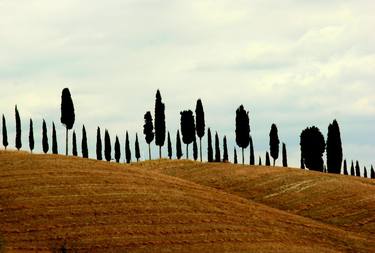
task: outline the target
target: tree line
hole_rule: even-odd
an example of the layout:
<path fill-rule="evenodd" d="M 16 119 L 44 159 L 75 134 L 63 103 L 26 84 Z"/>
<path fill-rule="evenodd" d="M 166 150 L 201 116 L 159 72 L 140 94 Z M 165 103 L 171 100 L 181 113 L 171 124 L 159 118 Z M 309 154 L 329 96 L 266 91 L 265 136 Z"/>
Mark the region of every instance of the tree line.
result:
<path fill-rule="evenodd" d="M 343 161 L 343 155 L 340 129 L 338 123 L 335 119 L 328 127 L 327 142 L 317 126 L 308 127 L 301 132 L 300 137 L 301 159 L 301 169 L 340 174 L 356 176 L 361 176 L 359 162 L 352 162 L 349 171 L 346 160 Z M 181 159 L 183 155 L 182 143 L 186 145 L 186 159 L 189 159 L 189 145 L 193 143 L 193 159 L 203 161 L 202 154 L 202 138 L 206 135 L 205 115 L 201 98 L 196 101 L 195 114 L 190 110 L 180 111 L 180 127 L 177 131 L 175 149 L 177 159 Z M 154 140 L 159 150 L 159 159 L 162 159 L 162 149 L 167 138 L 167 150 L 169 159 L 173 158 L 173 151 L 170 133 L 166 131 L 165 108 L 160 91 L 156 90 L 154 115 L 148 110 L 144 115 L 143 135 L 148 146 L 148 159 L 152 160 L 151 153 L 151 144 Z M 241 150 L 243 165 L 245 161 L 245 149 L 249 148 L 249 165 L 255 165 L 255 159 L 253 139 L 250 133 L 250 124 L 249 111 L 245 110 L 244 106 L 240 105 L 236 110 L 235 125 L 235 142 Z M 103 160 L 103 151 L 105 161 L 115 160 L 119 164 L 122 155 L 120 141 L 116 134 L 113 153 L 110 132 L 105 128 L 103 147 L 101 129 L 97 126 L 96 147 L 96 160 Z M 61 122 L 65 128 L 65 154 L 69 155 L 69 130 L 72 130 L 75 122 L 75 113 L 73 100 L 69 89 L 65 88 L 62 92 L 61 99 Z M 222 147 L 223 153 L 221 151 L 219 134 L 215 131 L 214 144 L 210 127 L 207 127 L 207 162 L 229 162 L 228 152 L 227 137 L 223 137 Z M 269 134 L 269 150 L 265 155 L 265 166 L 271 166 L 271 159 L 274 167 L 279 157 L 280 142 L 276 124 L 272 124 Z M 15 109 L 16 135 L 15 146 L 19 151 L 22 147 L 21 132 L 21 118 L 16 104 Z M 44 153 L 48 153 L 50 149 L 49 145 L 47 124 L 43 118 L 42 129 L 42 149 Z M 83 124 L 82 131 L 81 152 L 83 158 L 89 158 L 86 128 Z M 127 163 L 132 162 L 132 151 L 130 147 L 129 134 L 126 130 L 124 158 Z M 35 146 L 33 120 L 29 120 L 29 148 L 32 153 Z M 55 123 L 52 121 L 52 145 L 51 150 L 53 154 L 58 154 L 58 148 Z M 8 138 L 5 115 L 2 115 L 2 135 L 3 145 L 6 149 L 8 145 Z M 134 145 L 134 155 L 138 163 L 141 156 L 138 134 L 136 133 Z M 288 167 L 286 143 L 282 143 L 282 167 Z M 76 133 L 73 129 L 72 140 L 72 155 L 78 157 Z M 235 146 L 233 152 L 233 163 L 238 163 L 237 151 Z M 375 172 L 372 165 L 369 177 L 375 178 Z M 362 177 L 368 177 L 366 166 Z M 258 165 L 262 165 L 262 158 L 258 157 Z M 324 164 L 323 155 L 326 151 L 326 164 Z M 197 136 L 199 140 L 199 149 L 198 151 Z"/>

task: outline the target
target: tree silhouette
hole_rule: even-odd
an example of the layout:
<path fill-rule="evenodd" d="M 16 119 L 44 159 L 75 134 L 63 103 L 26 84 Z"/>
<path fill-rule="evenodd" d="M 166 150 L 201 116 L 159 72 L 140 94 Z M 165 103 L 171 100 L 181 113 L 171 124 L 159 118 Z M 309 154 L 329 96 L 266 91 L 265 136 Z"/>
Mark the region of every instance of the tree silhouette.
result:
<path fill-rule="evenodd" d="M 301 151 L 300 165 L 301 163 L 300 168 L 304 170 L 305 170 L 305 166 L 304 161 L 302 154 L 302 153 Z"/>
<path fill-rule="evenodd" d="M 139 160 L 141 157 L 140 153 L 140 149 L 139 145 L 138 136 L 136 132 L 135 148 L 135 156 L 137 160 L 138 163 L 139 161 Z"/>
<path fill-rule="evenodd" d="M 355 176 L 355 173 L 354 164 L 352 160 L 351 165 L 351 176 Z"/>
<path fill-rule="evenodd" d="M 198 149 L 196 139 L 194 139 L 193 142 L 193 157 L 196 162 L 198 158 Z"/>
<path fill-rule="evenodd" d="M 58 154 L 58 150 L 57 139 L 55 125 L 53 121 L 52 126 L 52 153 L 54 154 Z"/>
<path fill-rule="evenodd" d="M 180 120 L 182 139 L 183 141 L 186 145 L 186 158 L 189 159 L 188 150 L 188 145 L 194 141 L 195 137 L 195 126 L 193 112 L 190 110 L 186 110 L 188 111 L 183 111 L 180 113 L 181 117 L 181 122 Z"/>
<path fill-rule="evenodd" d="M 259 166 L 262 166 L 262 161 L 260 155 L 259 158 Z"/>
<path fill-rule="evenodd" d="M 287 152 L 285 143 L 283 143 L 282 146 L 282 159 L 283 167 L 288 167 L 287 156 Z"/>
<path fill-rule="evenodd" d="M 168 132 L 167 144 L 168 146 L 168 155 L 169 159 L 172 159 L 172 146 L 170 136 L 169 130 Z"/>
<path fill-rule="evenodd" d="M 176 141 L 176 155 L 177 159 L 181 159 L 182 155 L 183 156 L 181 143 L 180 134 L 179 130 L 177 130 Z"/>
<path fill-rule="evenodd" d="M 248 112 L 246 112 L 242 104 L 240 106 L 236 111 L 236 131 L 235 129 L 236 135 L 236 142 L 239 147 L 242 148 L 242 164 L 244 164 L 244 150 L 249 144 L 250 136 L 250 132 L 249 117 Z"/>
<path fill-rule="evenodd" d="M 82 152 L 82 157 L 84 158 L 88 158 L 88 151 L 87 138 L 85 126 L 83 124 L 82 133 L 82 142 L 81 146 Z"/>
<path fill-rule="evenodd" d="M 128 163 L 132 162 L 131 161 L 131 153 L 129 139 L 128 131 L 126 131 L 125 149 L 126 161 Z"/>
<path fill-rule="evenodd" d="M 328 129 L 327 142 L 326 152 L 327 160 L 327 169 L 329 173 L 331 173 L 340 174 L 343 157 L 342 147 L 341 136 L 339 126 L 336 120 L 335 120 L 329 125 Z"/>
<path fill-rule="evenodd" d="M 165 140 L 166 131 L 165 116 L 165 105 L 166 104 L 162 103 L 162 100 L 159 89 L 158 91 L 157 89 L 155 104 L 155 142 L 158 147 L 159 145 L 159 157 L 161 160 L 162 156 L 161 149 L 164 144 Z"/>
<path fill-rule="evenodd" d="M 153 129 L 154 131 L 153 125 L 153 121 L 152 116 L 150 111 L 147 111 L 145 115 L 144 116 L 145 123 L 143 127 L 143 132 L 145 136 L 146 143 L 148 144 L 149 160 L 151 160 L 151 149 L 150 144 L 153 140 L 155 135 Z"/>
<path fill-rule="evenodd" d="M 212 139 L 211 132 L 210 128 L 208 128 L 207 133 L 208 143 L 207 148 L 208 162 L 213 162 L 213 154 Z"/>
<path fill-rule="evenodd" d="M 16 137 L 15 141 L 17 150 L 20 150 L 22 146 L 21 135 L 21 121 L 19 113 L 16 104 L 15 108 L 15 112 L 16 128 Z"/>
<path fill-rule="evenodd" d="M 344 175 L 348 175 L 347 164 L 346 158 L 344 161 L 343 168 L 343 173 Z"/>
<path fill-rule="evenodd" d="M 29 146 L 31 153 L 33 152 L 35 144 L 34 138 L 33 123 L 32 119 L 30 119 L 29 136 Z"/>
<path fill-rule="evenodd" d="M 237 154 L 236 148 L 234 146 L 234 164 L 237 164 L 238 163 Z"/>
<path fill-rule="evenodd" d="M 323 172 L 324 167 L 323 166 L 324 162 L 322 157 L 325 150 L 325 141 L 323 136 L 320 131 L 317 127 L 313 126 L 302 131 L 300 138 L 301 151 L 303 159 L 304 165 L 311 170 L 319 171 Z"/>
<path fill-rule="evenodd" d="M 72 152 L 73 156 L 78 156 L 77 148 L 77 144 L 76 135 L 75 131 L 73 129 L 73 139 L 72 141 L 73 145 L 72 143 L 73 147 Z"/>
<path fill-rule="evenodd" d="M 3 113 L 2 118 L 2 133 L 3 141 L 3 145 L 6 151 L 8 144 L 8 137 L 7 132 L 6 121 Z"/>
<path fill-rule="evenodd" d="M 45 120 L 43 118 L 42 131 L 42 142 L 43 152 L 46 153 L 48 152 L 49 148 L 48 137 L 47 132 L 47 128 Z"/>
<path fill-rule="evenodd" d="M 62 92 L 61 101 L 61 123 L 65 125 L 66 129 L 66 155 L 68 155 L 68 131 L 73 127 L 75 120 L 75 116 L 74 107 L 70 92 L 68 88 L 64 88 Z"/>
<path fill-rule="evenodd" d="M 358 177 L 361 177 L 360 170 L 359 162 L 357 161 L 356 160 L 355 171 L 356 169 L 356 174 L 354 174 Z"/>
<path fill-rule="evenodd" d="M 270 139 L 269 143 L 270 147 L 270 154 L 273 159 L 273 166 L 275 166 L 275 163 L 279 156 L 279 143 L 280 143 L 278 135 L 278 130 L 276 125 L 274 124 L 272 124 L 271 129 L 269 135 Z"/>
<path fill-rule="evenodd" d="M 96 152 L 97 160 L 101 160 L 103 159 L 102 154 L 102 145 L 101 134 L 100 127 L 98 127 L 97 130 L 97 135 L 96 148 Z"/>
<path fill-rule="evenodd" d="M 266 155 L 266 164 L 264 165 L 269 166 L 271 165 L 270 160 L 269 152 L 267 150 Z"/>
<path fill-rule="evenodd" d="M 371 178 L 374 179 L 375 179 L 375 171 L 372 165 L 371 166 Z"/>
<path fill-rule="evenodd" d="M 367 169 L 365 165 L 364 170 L 364 172 L 363 177 L 365 178 L 369 177 L 367 175 Z"/>
<path fill-rule="evenodd" d="M 216 131 L 215 138 L 215 162 L 221 162 L 220 146 L 219 141 L 218 133 Z"/>
<path fill-rule="evenodd" d="M 121 157 L 121 153 L 120 144 L 117 134 L 116 136 L 115 143 L 114 147 L 115 157 L 116 162 L 119 163 Z"/>
<path fill-rule="evenodd" d="M 202 103 L 201 99 L 198 99 L 196 105 L 195 114 L 196 112 L 196 128 L 197 136 L 199 137 L 200 145 L 200 160 L 202 163 L 202 138 L 205 134 L 205 117 Z"/>
<path fill-rule="evenodd" d="M 250 165 L 255 165 L 255 158 L 254 149 L 252 136 L 251 135 L 249 140 L 250 150 Z"/>
<path fill-rule="evenodd" d="M 223 141 L 223 162 L 228 162 L 229 160 L 228 155 L 227 140 L 226 136 L 224 136 Z"/>
<path fill-rule="evenodd" d="M 105 129 L 105 139 L 104 137 L 105 147 L 104 152 L 106 161 L 110 162 L 111 160 L 111 143 L 110 136 L 107 129 L 106 131 Z"/>

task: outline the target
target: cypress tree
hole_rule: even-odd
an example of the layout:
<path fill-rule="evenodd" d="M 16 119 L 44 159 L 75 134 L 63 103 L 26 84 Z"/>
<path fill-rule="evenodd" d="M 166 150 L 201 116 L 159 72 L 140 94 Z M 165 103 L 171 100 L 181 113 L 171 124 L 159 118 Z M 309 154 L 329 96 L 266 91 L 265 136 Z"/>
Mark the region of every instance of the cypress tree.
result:
<path fill-rule="evenodd" d="M 117 134 L 116 136 L 115 143 L 114 147 L 115 157 L 116 162 L 118 163 L 120 162 L 121 154 L 120 144 Z"/>
<path fill-rule="evenodd" d="M 346 158 L 344 161 L 343 168 L 343 173 L 344 175 L 348 175 L 347 164 Z"/>
<path fill-rule="evenodd" d="M 179 130 L 177 130 L 176 141 L 176 155 L 177 159 L 181 159 L 182 155 L 183 156 L 181 143 L 180 134 Z"/>
<path fill-rule="evenodd" d="M 131 161 L 131 153 L 129 141 L 128 131 L 126 131 L 125 149 L 126 161 L 128 163 L 132 162 Z"/>
<path fill-rule="evenodd" d="M 135 148 L 135 156 L 137 160 L 138 163 L 139 161 L 139 160 L 141 157 L 140 153 L 140 149 L 139 145 L 138 136 L 136 132 Z"/>
<path fill-rule="evenodd" d="M 186 145 L 186 159 L 188 159 L 189 158 L 188 153 L 188 145 L 194 141 L 195 137 L 195 126 L 193 112 L 190 110 L 186 111 L 183 111 L 180 113 L 181 117 L 180 123 L 181 127 L 182 140 Z"/>
<path fill-rule="evenodd" d="M 82 142 L 81 146 L 82 150 L 82 157 L 84 158 L 88 158 L 88 151 L 87 138 L 85 126 L 83 124 L 82 133 Z"/>
<path fill-rule="evenodd" d="M 343 157 L 342 147 L 341 136 L 339 126 L 336 120 L 334 120 L 332 124 L 330 124 L 328 128 L 327 143 L 326 151 L 327 161 L 327 169 L 329 173 L 333 173 L 340 174 Z"/>
<path fill-rule="evenodd" d="M 262 161 L 260 155 L 259 158 L 259 166 L 262 166 Z"/>
<path fill-rule="evenodd" d="M 252 136 L 251 135 L 249 140 L 250 148 L 250 165 L 255 165 L 255 158 L 254 149 Z"/>
<path fill-rule="evenodd" d="M 264 165 L 269 166 L 271 165 L 270 160 L 269 152 L 267 150 L 266 155 L 266 164 Z"/>
<path fill-rule="evenodd" d="M 57 139 L 55 125 L 53 121 L 52 128 L 52 153 L 54 154 L 58 154 L 58 150 Z"/>
<path fill-rule="evenodd" d="M 68 88 L 64 88 L 62 92 L 61 101 L 61 123 L 65 125 L 66 129 L 66 155 L 68 155 L 68 131 L 73 127 L 75 120 L 75 116 L 74 107 L 70 92 Z"/>
<path fill-rule="evenodd" d="M 209 127 L 208 130 L 207 134 L 208 140 L 207 150 L 208 158 L 208 162 L 213 162 L 213 151 L 212 142 L 211 131 Z"/>
<path fill-rule="evenodd" d="M 270 138 L 269 144 L 270 146 L 270 152 L 271 156 L 273 159 L 273 166 L 275 166 L 275 163 L 279 156 L 279 143 L 280 143 L 278 135 L 278 130 L 276 125 L 274 124 L 272 124 L 269 136 Z"/>
<path fill-rule="evenodd" d="M 371 178 L 374 179 L 375 179 L 375 171 L 372 165 L 371 166 Z"/>
<path fill-rule="evenodd" d="M 110 162 L 111 160 L 111 143 L 110 136 L 107 129 L 106 131 L 105 129 L 105 139 L 104 137 L 105 147 L 104 152 L 106 161 Z"/>
<path fill-rule="evenodd" d="M 287 156 L 287 152 L 285 143 L 282 143 L 282 159 L 283 167 L 288 167 Z"/>
<path fill-rule="evenodd" d="M 102 154 L 102 145 L 101 134 L 100 127 L 98 127 L 97 130 L 97 135 L 96 148 L 96 152 L 97 160 L 101 160 L 103 159 Z"/>
<path fill-rule="evenodd" d="M 42 142 L 43 152 L 46 153 L 48 152 L 49 148 L 47 132 L 47 127 L 44 119 L 43 118 L 42 131 Z"/>
<path fill-rule="evenodd" d="M 165 105 L 166 104 L 162 103 L 162 100 L 159 89 L 158 91 L 157 89 L 155 104 L 155 142 L 158 147 L 159 145 L 159 157 L 161 160 L 162 156 L 161 149 L 164 144 L 165 140 L 166 131 L 165 116 Z"/>
<path fill-rule="evenodd" d="M 29 146 L 31 153 L 33 152 L 35 144 L 34 138 L 33 123 L 32 119 L 30 119 L 29 137 Z"/>
<path fill-rule="evenodd" d="M 8 137 L 7 132 L 6 121 L 3 113 L 2 118 L 2 133 L 3 141 L 3 145 L 6 151 L 8 144 Z"/>
<path fill-rule="evenodd" d="M 367 178 L 368 177 L 367 174 L 367 169 L 365 165 L 364 170 L 364 176 L 362 177 Z"/>
<path fill-rule="evenodd" d="M 351 176 L 355 176 L 355 173 L 354 164 L 352 160 L 351 165 Z"/>
<path fill-rule="evenodd" d="M 16 128 L 16 137 L 15 141 L 17 150 L 20 150 L 22 146 L 21 135 L 21 121 L 19 113 L 16 104 L 15 108 L 15 112 Z"/>
<path fill-rule="evenodd" d="M 356 174 L 354 174 L 358 177 L 361 177 L 360 170 L 359 162 L 357 160 L 356 162 L 356 167 L 355 165 Z"/>
<path fill-rule="evenodd" d="M 73 129 L 73 136 L 72 143 L 73 147 L 72 152 L 73 156 L 78 156 L 77 148 L 77 144 L 76 135 L 75 131 Z"/>
<path fill-rule="evenodd" d="M 153 140 L 155 135 L 154 132 L 153 121 L 152 116 L 150 111 L 147 111 L 145 115 L 144 116 L 144 120 L 145 122 L 143 128 L 143 132 L 145 136 L 146 143 L 148 144 L 149 160 L 151 160 L 151 149 L 150 144 Z"/>
<path fill-rule="evenodd" d="M 196 139 L 194 139 L 193 142 L 193 157 L 196 162 L 198 158 L 198 149 Z"/>
<path fill-rule="evenodd" d="M 238 162 L 236 149 L 234 146 L 234 164 L 237 164 Z"/>
<path fill-rule="evenodd" d="M 223 162 L 228 162 L 229 160 L 228 155 L 227 140 L 226 136 L 224 136 L 223 141 Z"/>
<path fill-rule="evenodd" d="M 243 105 L 239 105 L 241 106 L 236 110 L 236 131 L 235 129 L 236 135 L 236 142 L 239 147 L 242 148 L 242 164 L 244 164 L 244 150 L 249 144 L 250 136 L 249 113 L 250 112 L 245 111 Z"/>
<path fill-rule="evenodd" d="M 219 139 L 217 132 L 216 131 L 215 138 L 215 162 L 221 162 L 221 159 Z"/>
<path fill-rule="evenodd" d="M 323 172 L 324 168 L 323 164 L 324 164 L 322 156 L 325 150 L 325 141 L 323 136 L 320 131 L 317 127 L 313 126 L 314 127 L 307 128 L 303 130 L 300 136 L 300 141 L 301 151 L 304 163 L 310 170 L 320 171 Z"/>
<path fill-rule="evenodd" d="M 202 103 L 201 99 L 198 99 L 196 105 L 196 111 L 195 109 L 196 117 L 196 126 L 197 136 L 199 137 L 200 145 L 200 160 L 202 163 L 202 137 L 204 136 L 205 132 L 205 117 Z"/>
<path fill-rule="evenodd" d="M 169 130 L 168 132 L 168 137 L 167 141 L 168 147 L 168 155 L 169 159 L 172 159 L 172 146 L 170 136 Z"/>

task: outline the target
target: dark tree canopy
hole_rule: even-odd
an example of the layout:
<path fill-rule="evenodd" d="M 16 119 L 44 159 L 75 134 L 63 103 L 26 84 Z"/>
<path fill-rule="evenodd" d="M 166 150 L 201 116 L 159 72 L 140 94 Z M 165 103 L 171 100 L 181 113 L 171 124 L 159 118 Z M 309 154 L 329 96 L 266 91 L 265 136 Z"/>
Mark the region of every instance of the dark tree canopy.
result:
<path fill-rule="evenodd" d="M 348 161 L 344 160 L 343 169 L 343 173 L 344 175 L 348 175 L 347 162 Z"/>
<path fill-rule="evenodd" d="M 196 162 L 198 158 L 198 149 L 196 139 L 194 139 L 193 144 L 193 157 Z"/>
<path fill-rule="evenodd" d="M 131 152 L 129 138 L 128 131 L 126 131 L 125 147 L 125 150 L 126 162 L 129 163 L 131 162 Z"/>
<path fill-rule="evenodd" d="M 72 141 L 73 145 L 72 143 L 73 147 L 72 152 L 73 156 L 78 156 L 77 146 L 77 142 L 76 135 L 75 131 L 73 131 L 73 137 Z"/>
<path fill-rule="evenodd" d="M 207 148 L 208 162 L 213 162 L 213 153 L 212 140 L 211 131 L 209 127 L 207 133 L 208 143 Z"/>
<path fill-rule="evenodd" d="M 88 153 L 87 136 L 85 127 L 83 124 L 82 133 L 82 141 L 81 145 L 82 151 L 82 157 L 84 158 L 88 158 Z"/>
<path fill-rule="evenodd" d="M 120 144 L 117 134 L 116 136 L 115 143 L 114 147 L 115 157 L 116 162 L 119 163 L 120 161 L 121 155 L 121 151 Z"/>
<path fill-rule="evenodd" d="M 226 136 L 224 136 L 223 141 L 223 162 L 227 162 L 229 161 L 228 154 L 227 140 Z"/>
<path fill-rule="evenodd" d="M 352 160 L 351 165 L 351 174 L 349 175 L 354 176 L 355 176 L 355 173 L 354 164 Z"/>
<path fill-rule="evenodd" d="M 356 163 L 355 168 L 356 174 L 354 174 L 358 177 L 361 177 L 360 168 L 359 162 L 357 160 Z"/>
<path fill-rule="evenodd" d="M 96 152 L 97 160 L 101 160 L 103 159 L 102 154 L 102 145 L 101 134 L 100 127 L 97 128 L 97 133 L 96 148 Z"/>
<path fill-rule="evenodd" d="M 241 106 L 236 110 L 236 131 L 235 129 L 236 137 L 236 142 L 238 146 L 242 148 L 242 162 L 244 165 L 244 149 L 249 145 L 250 135 L 249 114 L 249 112 L 245 111 L 243 105 L 239 105 Z"/>
<path fill-rule="evenodd" d="M 137 160 L 137 163 L 141 157 L 140 153 L 140 149 L 139 145 L 138 136 L 136 132 L 135 148 L 135 156 Z"/>
<path fill-rule="evenodd" d="M 287 152 L 285 143 L 283 143 L 282 148 L 282 159 L 283 167 L 288 167 L 287 156 Z"/>
<path fill-rule="evenodd" d="M 234 164 L 237 164 L 238 163 L 237 154 L 236 148 L 234 148 Z"/>
<path fill-rule="evenodd" d="M 313 126 L 302 131 L 300 138 L 300 142 L 301 150 L 303 161 L 306 167 L 311 170 L 319 171 L 323 172 L 324 168 L 324 164 L 322 156 L 325 150 L 325 142 L 324 137 L 320 131 L 317 127 Z"/>
<path fill-rule="evenodd" d="M 49 151 L 49 145 L 48 141 L 47 128 L 45 120 L 43 118 L 42 131 L 42 142 L 43 152 L 46 153 Z"/>
<path fill-rule="evenodd" d="M 161 147 L 164 145 L 166 134 L 165 111 L 165 105 L 162 101 L 161 95 L 159 90 L 157 90 L 155 104 L 155 142 L 158 147 L 159 145 L 159 157 L 161 160 Z"/>
<path fill-rule="evenodd" d="M 196 105 L 195 114 L 196 112 L 196 126 L 197 136 L 199 137 L 200 143 L 200 161 L 202 161 L 202 144 L 201 140 L 202 138 L 205 134 L 205 117 L 202 103 L 201 99 L 198 99 Z"/>
<path fill-rule="evenodd" d="M 275 166 L 275 163 L 279 156 L 279 143 L 280 143 L 278 135 L 278 130 L 276 125 L 274 124 L 272 124 L 269 136 L 270 138 L 269 144 L 270 146 L 270 152 L 271 156 L 273 159 L 273 166 Z"/>
<path fill-rule="evenodd" d="M 15 112 L 16 128 L 16 137 L 15 142 L 17 150 L 20 150 L 22 146 L 21 135 L 21 121 L 17 106 L 16 104 L 15 108 Z"/>
<path fill-rule="evenodd" d="M 180 134 L 179 130 L 177 130 L 176 141 L 176 155 L 177 159 L 181 159 L 182 155 L 183 156 L 181 143 Z"/>
<path fill-rule="evenodd" d="M 145 115 L 144 116 L 144 120 L 145 122 L 143 128 L 143 132 L 145 136 L 146 143 L 148 144 L 149 154 L 149 158 L 151 161 L 151 151 L 150 144 L 153 140 L 155 135 L 154 132 L 153 121 L 152 116 L 150 111 L 147 111 Z"/>
<path fill-rule="evenodd" d="M 5 149 L 7 148 L 8 144 L 8 138 L 7 131 L 6 122 L 4 114 L 2 116 L 2 133 L 3 145 Z"/>
<path fill-rule="evenodd" d="M 186 145 L 186 157 L 188 160 L 188 145 L 192 143 L 194 141 L 195 137 L 195 126 L 193 112 L 190 110 L 180 112 L 181 118 L 180 122 L 182 138 L 183 141 Z"/>
<path fill-rule="evenodd" d="M 328 128 L 327 143 L 326 151 L 327 159 L 327 169 L 329 173 L 331 173 L 340 174 L 343 157 L 343 155 L 341 137 L 339 126 L 336 120 L 334 120 L 332 124 L 330 124 Z"/>
<path fill-rule="evenodd" d="M 262 166 L 262 161 L 260 155 L 259 158 L 259 166 Z"/>
<path fill-rule="evenodd" d="M 55 126 L 54 121 L 52 124 L 52 153 L 54 154 L 58 154 L 58 149 L 57 138 Z"/>
<path fill-rule="evenodd" d="M 33 123 L 32 119 L 30 119 L 29 130 L 29 146 L 31 153 L 33 152 L 35 144 L 34 137 Z"/>
<path fill-rule="evenodd" d="M 215 136 L 215 162 L 221 162 L 220 146 L 218 134 L 216 131 Z"/>
<path fill-rule="evenodd" d="M 254 148 L 252 136 L 251 135 L 249 140 L 250 148 L 250 165 L 255 165 L 255 159 Z"/>
<path fill-rule="evenodd" d="M 371 166 L 371 178 L 374 179 L 375 179 L 375 171 L 372 165 Z"/>
<path fill-rule="evenodd" d="M 266 155 L 266 161 L 265 165 L 268 166 L 270 166 L 271 165 L 270 160 L 269 152 L 267 150 Z"/>
<path fill-rule="evenodd" d="M 111 160 L 111 143 L 110 136 L 107 129 L 106 131 L 105 129 L 105 136 L 104 140 L 105 144 L 104 152 L 106 161 L 110 162 Z"/>
<path fill-rule="evenodd" d="M 72 129 L 73 126 L 75 121 L 75 114 L 74 107 L 70 92 L 68 88 L 64 88 L 62 92 L 61 101 L 61 122 L 66 128 L 66 155 L 68 155 L 68 130 Z"/>
<path fill-rule="evenodd" d="M 168 130 L 167 145 L 168 151 L 168 155 L 169 159 L 172 159 L 172 146 L 170 136 L 170 134 Z"/>

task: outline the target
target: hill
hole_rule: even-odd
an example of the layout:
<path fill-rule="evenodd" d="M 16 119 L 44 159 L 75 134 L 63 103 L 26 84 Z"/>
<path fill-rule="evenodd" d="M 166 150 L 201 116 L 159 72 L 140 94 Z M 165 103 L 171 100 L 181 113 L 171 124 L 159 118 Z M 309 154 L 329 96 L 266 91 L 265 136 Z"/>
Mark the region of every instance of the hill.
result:
<path fill-rule="evenodd" d="M 370 252 L 374 246 L 374 241 L 359 234 L 342 230 L 342 229 L 270 207 L 220 190 L 151 171 L 156 167 L 171 166 L 175 163 L 177 168 L 179 163 L 166 161 L 125 165 L 78 158 L 50 155 L 34 155 L 18 152 L 0 152 L 0 233 L 4 239 L 7 252 L 51 252 L 66 242 L 67 248 L 79 252 Z"/>

